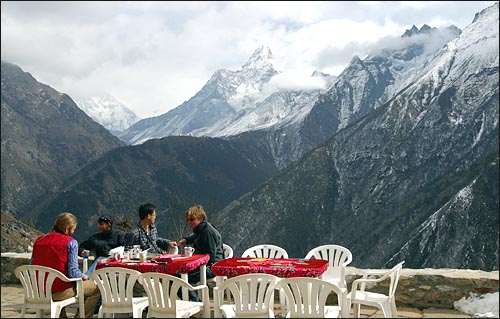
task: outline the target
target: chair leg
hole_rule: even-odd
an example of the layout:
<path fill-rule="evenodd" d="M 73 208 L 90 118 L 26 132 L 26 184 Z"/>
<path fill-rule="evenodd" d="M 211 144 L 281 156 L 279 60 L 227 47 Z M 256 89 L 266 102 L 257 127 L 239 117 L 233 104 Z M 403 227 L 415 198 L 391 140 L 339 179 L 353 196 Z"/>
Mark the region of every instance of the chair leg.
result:
<path fill-rule="evenodd" d="M 389 303 L 383 303 L 385 304 L 381 304 L 380 307 L 383 313 L 385 319 L 386 318 L 393 318 L 393 313 L 392 315 L 391 307 Z"/>
<path fill-rule="evenodd" d="M 61 311 L 60 307 L 56 306 L 57 307 L 51 307 L 51 311 L 50 312 L 51 318 L 59 318 Z"/>
<path fill-rule="evenodd" d="M 24 305 L 21 307 L 20 319 L 21 318 L 25 318 L 26 309 Z"/>
<path fill-rule="evenodd" d="M 280 289 L 279 292 L 279 296 L 281 312 L 283 317 L 285 317 L 287 313 L 287 311 L 285 303 L 285 295 L 283 291 L 283 290 Z"/>
<path fill-rule="evenodd" d="M 360 311 L 361 305 L 359 303 L 355 303 L 354 305 L 353 316 L 355 318 L 359 318 L 360 316 Z"/>
<path fill-rule="evenodd" d="M 349 318 L 350 312 L 350 302 L 347 298 L 347 294 L 345 293 L 341 295 L 342 299 L 342 302 L 338 304 L 341 308 L 341 310 L 340 314 L 342 318 Z"/>
<path fill-rule="evenodd" d="M 391 303 L 391 307 L 392 315 L 395 319 L 396 318 L 398 317 L 396 305 L 395 300 L 396 299 L 392 299 Z"/>

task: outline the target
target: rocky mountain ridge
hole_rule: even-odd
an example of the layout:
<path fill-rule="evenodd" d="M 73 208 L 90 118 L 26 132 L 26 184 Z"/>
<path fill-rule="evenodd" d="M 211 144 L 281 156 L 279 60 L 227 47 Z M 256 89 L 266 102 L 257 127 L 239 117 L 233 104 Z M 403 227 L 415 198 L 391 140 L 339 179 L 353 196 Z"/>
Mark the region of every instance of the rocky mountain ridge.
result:
<path fill-rule="evenodd" d="M 437 52 L 414 77 L 414 81 L 391 99 L 366 115 L 342 128 L 330 139 L 254 191 L 234 201 L 217 214 L 215 220 L 227 241 L 233 243 L 235 254 L 240 254 L 246 247 L 265 242 L 271 242 L 283 247 L 291 254 L 297 256 L 305 255 L 310 249 L 321 244 L 336 243 L 349 248 L 355 257 L 352 264 L 367 267 L 379 267 L 408 258 L 406 267 L 419 268 L 424 264 L 431 267 L 498 269 L 498 258 L 493 259 L 489 256 L 498 256 L 498 186 L 488 189 L 485 185 L 496 185 L 491 181 L 498 178 L 498 114 L 499 96 L 498 73 L 498 4 L 486 10 L 454 40 Z M 458 205 L 451 205 L 465 194 L 475 194 L 474 198 L 467 198 L 477 206 L 463 206 L 463 211 L 457 211 Z M 463 241 L 457 245 L 456 236 L 469 232 L 489 243 L 481 248 L 469 237 L 460 236 Z M 424 227 L 433 220 L 431 216 L 438 211 L 443 219 L 437 228 Z M 351 63 L 361 69 L 368 69 L 365 61 L 358 60 Z M 343 81 L 340 76 L 335 85 Z M 487 203 L 479 205 L 485 197 Z M 462 217 L 471 221 L 463 223 Z M 333 104 L 325 103 L 325 109 Z M 244 229 L 238 225 L 250 225 Z"/>
<path fill-rule="evenodd" d="M 125 145 L 118 138 L 112 135 L 103 127 L 96 123 L 81 110 L 77 106 L 69 96 L 39 82 L 18 66 L 2 61 L 1 66 L 1 127 L 2 135 L 1 158 L 1 209 L 11 213 L 18 217 L 30 206 L 30 202 L 44 199 L 45 191 L 56 191 L 65 179 L 109 150 Z"/>

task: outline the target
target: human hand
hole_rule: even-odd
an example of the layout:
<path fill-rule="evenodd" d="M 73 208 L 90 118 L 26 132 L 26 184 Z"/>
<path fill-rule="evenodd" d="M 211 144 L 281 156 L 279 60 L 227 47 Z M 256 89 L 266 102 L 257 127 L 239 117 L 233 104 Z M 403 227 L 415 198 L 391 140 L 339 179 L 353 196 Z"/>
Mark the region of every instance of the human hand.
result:
<path fill-rule="evenodd" d="M 84 280 L 88 280 L 88 276 L 86 274 L 82 274 L 82 278 L 81 276 L 82 280 L 86 281 Z"/>
<path fill-rule="evenodd" d="M 186 242 L 186 239 L 182 239 L 178 241 L 178 246 L 182 247 L 185 246 Z"/>
<path fill-rule="evenodd" d="M 177 242 L 173 241 L 170 241 L 169 244 L 170 247 L 177 247 L 178 246 Z"/>
<path fill-rule="evenodd" d="M 84 250 L 81 252 L 81 256 L 84 257 L 88 257 L 89 255 L 89 250 Z"/>

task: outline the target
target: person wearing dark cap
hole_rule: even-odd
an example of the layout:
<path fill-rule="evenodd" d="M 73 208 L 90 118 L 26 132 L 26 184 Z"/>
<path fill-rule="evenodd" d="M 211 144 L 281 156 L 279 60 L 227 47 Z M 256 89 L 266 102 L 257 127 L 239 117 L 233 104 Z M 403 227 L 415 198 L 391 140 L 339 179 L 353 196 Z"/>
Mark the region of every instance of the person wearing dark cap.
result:
<path fill-rule="evenodd" d="M 102 259 L 108 257 L 110 250 L 116 247 L 123 246 L 125 245 L 125 232 L 118 230 L 112 229 L 113 221 L 108 217 L 103 215 L 98 218 L 98 226 L 97 224 L 98 233 L 92 235 L 86 240 L 79 244 L 79 254 L 83 257 L 87 257 L 90 250 L 94 251 L 95 260 L 89 268 L 87 272 L 88 275 L 95 270 L 97 263 Z"/>

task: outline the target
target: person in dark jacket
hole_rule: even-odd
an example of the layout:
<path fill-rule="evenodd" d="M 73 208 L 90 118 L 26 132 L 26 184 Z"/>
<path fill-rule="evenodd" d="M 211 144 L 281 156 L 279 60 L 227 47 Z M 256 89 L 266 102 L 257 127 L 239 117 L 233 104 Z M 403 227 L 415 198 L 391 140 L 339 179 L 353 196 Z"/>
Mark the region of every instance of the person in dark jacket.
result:
<path fill-rule="evenodd" d="M 207 216 L 204 208 L 199 204 L 188 209 L 185 213 L 186 219 L 193 232 L 192 234 L 179 240 L 177 244 L 181 247 L 188 246 L 193 246 L 195 254 L 209 254 L 210 258 L 206 268 L 206 277 L 207 279 L 215 277 L 211 269 L 211 265 L 218 261 L 223 259 L 223 245 L 221 236 L 219 232 L 212 224 L 207 221 Z M 188 274 L 188 281 L 190 284 L 194 284 L 200 281 L 200 269 L 198 268 Z M 189 294 L 191 300 L 198 301 L 199 299 L 194 291 L 190 291 Z"/>
<path fill-rule="evenodd" d="M 94 271 L 98 262 L 102 259 L 108 257 L 110 250 L 117 247 L 125 245 L 125 234 L 123 231 L 112 229 L 113 221 L 104 215 L 99 217 L 97 229 L 98 229 L 98 233 L 92 235 L 86 240 L 79 244 L 79 252 L 82 257 L 88 257 L 89 250 L 93 250 L 95 253 L 95 259 L 93 263 L 89 268 L 87 272 L 87 275 Z"/>

